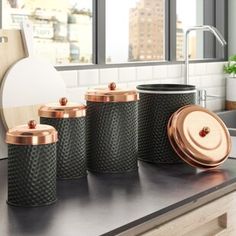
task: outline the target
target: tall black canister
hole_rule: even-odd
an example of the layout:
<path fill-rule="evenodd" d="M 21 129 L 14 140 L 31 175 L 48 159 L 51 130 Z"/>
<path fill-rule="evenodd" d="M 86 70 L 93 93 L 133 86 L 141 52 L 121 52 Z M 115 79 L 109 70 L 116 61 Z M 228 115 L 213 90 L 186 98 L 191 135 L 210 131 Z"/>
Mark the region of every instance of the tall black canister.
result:
<path fill-rule="evenodd" d="M 167 133 L 167 127 L 168 121 L 171 115 L 180 108 L 186 105 L 195 104 L 196 98 L 196 90 L 195 86 L 190 85 L 174 84 L 147 84 L 143 85 L 138 85 L 137 87 L 139 94 L 140 99 L 139 102 L 139 125 L 138 129 L 139 135 L 138 143 L 139 151 L 139 159 L 145 161 L 155 163 L 180 163 L 182 162 L 175 152 L 170 144 Z"/>
<path fill-rule="evenodd" d="M 67 98 L 63 97 L 58 103 L 47 104 L 43 106 L 39 109 L 40 122 L 43 124 L 47 124 L 53 126 L 58 131 L 57 156 L 57 179 L 76 179 L 86 175 L 86 137 L 85 120 L 86 108 L 84 105 L 70 102 L 68 102 Z"/>
<path fill-rule="evenodd" d="M 138 123 L 138 95 L 136 90 L 125 90 L 117 89 L 115 83 L 111 83 L 107 88 L 101 88 L 90 90 L 88 90 L 85 97 L 87 101 L 87 118 L 86 122 L 87 136 L 87 160 L 88 170 L 103 173 L 116 173 L 137 170 L 138 135 L 137 133 Z"/>
<path fill-rule="evenodd" d="M 30 121 L 27 125 L 23 125 L 15 127 L 9 130 L 6 135 L 6 143 L 8 143 L 8 203 L 15 206 L 30 207 L 48 205 L 56 201 L 56 152 L 57 132 L 53 126 L 37 124 L 35 121 Z"/>

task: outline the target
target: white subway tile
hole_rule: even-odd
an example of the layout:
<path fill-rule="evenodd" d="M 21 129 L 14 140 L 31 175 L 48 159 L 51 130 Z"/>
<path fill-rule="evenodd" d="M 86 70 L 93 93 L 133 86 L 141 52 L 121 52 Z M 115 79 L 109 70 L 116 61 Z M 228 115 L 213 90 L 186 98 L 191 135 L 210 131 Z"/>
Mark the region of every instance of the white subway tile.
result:
<path fill-rule="evenodd" d="M 182 65 L 168 65 L 167 68 L 167 77 L 170 78 L 174 78 L 181 77 L 182 75 Z"/>
<path fill-rule="evenodd" d="M 169 78 L 171 79 L 166 79 L 162 80 L 162 83 L 167 84 L 182 84 L 183 83 L 182 78 Z"/>
<path fill-rule="evenodd" d="M 100 82 L 102 84 L 108 84 L 112 82 L 118 82 L 118 69 L 116 68 L 110 68 L 106 69 L 101 69 L 99 70 Z"/>
<path fill-rule="evenodd" d="M 124 68 L 119 68 L 119 79 L 117 79 L 121 82 L 135 81 L 136 79 L 136 68 L 134 67 L 126 67 Z"/>
<path fill-rule="evenodd" d="M 152 78 L 152 67 L 150 66 L 140 66 L 142 67 L 137 67 L 137 80 L 151 80 Z"/>
<path fill-rule="evenodd" d="M 200 77 L 200 84 L 202 88 L 215 87 L 225 87 L 225 81 L 226 81 L 224 77 L 222 76 L 224 75 L 208 75 L 210 76 L 206 76 Z"/>
<path fill-rule="evenodd" d="M 219 99 L 210 99 L 208 100 L 207 100 L 206 104 L 206 108 L 212 111 L 220 111 L 225 110 L 225 100 Z"/>
<path fill-rule="evenodd" d="M 200 75 L 206 75 L 206 71 L 207 65 L 206 67 L 207 63 L 195 63 L 190 65 L 193 66 L 193 74 L 197 76 Z"/>
<path fill-rule="evenodd" d="M 209 88 L 206 88 L 207 92 L 207 95 L 215 95 L 221 97 L 220 99 L 223 99 L 225 96 L 225 87 L 213 87 Z"/>
<path fill-rule="evenodd" d="M 210 63 L 207 63 L 206 66 L 206 73 L 209 74 L 223 74 L 223 63 L 221 62 L 214 62 Z"/>
<path fill-rule="evenodd" d="M 67 90 L 67 94 L 68 100 L 72 102 L 76 102 L 85 104 L 86 103 L 85 100 L 85 92 L 86 92 L 88 88 L 86 87 L 83 87 L 79 88 L 68 88 Z"/>
<path fill-rule="evenodd" d="M 146 84 L 161 84 L 163 80 L 161 79 L 152 79 L 154 80 L 147 81 Z"/>
<path fill-rule="evenodd" d="M 78 83 L 77 76 L 77 71 L 73 70 L 69 71 L 61 71 L 59 72 L 64 81 L 67 88 L 73 87 L 77 87 Z"/>
<path fill-rule="evenodd" d="M 153 79 L 166 78 L 167 76 L 167 65 L 160 65 L 156 66 L 153 66 Z"/>
<path fill-rule="evenodd" d="M 201 87 L 201 77 L 197 76 L 192 77 L 194 76 L 190 76 L 189 79 L 189 84 L 197 86 L 195 87 L 197 88 Z"/>
<path fill-rule="evenodd" d="M 137 81 L 135 82 L 128 82 L 127 84 L 127 88 L 135 89 L 136 87 L 136 86 L 145 84 L 149 84 L 153 82 L 151 81 Z"/>
<path fill-rule="evenodd" d="M 99 74 L 97 69 L 93 69 L 91 70 L 79 70 L 78 73 L 79 85 L 86 86 L 95 85 L 99 83 Z"/>

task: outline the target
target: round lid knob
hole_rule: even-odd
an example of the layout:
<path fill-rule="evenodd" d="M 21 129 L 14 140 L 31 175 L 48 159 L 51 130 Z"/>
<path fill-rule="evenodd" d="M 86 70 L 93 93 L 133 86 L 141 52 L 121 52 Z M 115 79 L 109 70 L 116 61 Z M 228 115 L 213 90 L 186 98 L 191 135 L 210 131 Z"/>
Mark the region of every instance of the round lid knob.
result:
<path fill-rule="evenodd" d="M 167 130 L 170 142 L 173 148 L 176 152 L 184 161 L 193 166 L 205 169 L 213 168 L 219 165 L 224 162 L 227 158 L 230 152 L 231 148 L 231 140 L 228 129 L 220 118 L 214 113 L 206 109 L 196 105 L 189 105 L 181 108 L 173 114 L 169 120 L 168 125 L 168 130 Z"/>
<path fill-rule="evenodd" d="M 57 142 L 58 138 L 58 136 L 57 132 L 53 126 L 41 124 L 36 124 L 36 120 L 31 120 L 25 125 L 20 125 L 8 130 L 6 134 L 6 143 L 10 144 L 21 145 L 36 145 L 49 144 Z"/>
<path fill-rule="evenodd" d="M 109 89 L 111 90 L 115 90 L 116 88 L 116 83 L 115 82 L 111 82 L 108 86 Z"/>
<path fill-rule="evenodd" d="M 66 97 L 62 97 L 59 101 L 60 105 L 62 106 L 66 106 L 66 105 L 68 101 Z"/>
<path fill-rule="evenodd" d="M 37 124 L 35 120 L 30 120 L 28 123 L 29 130 L 30 129 L 35 129 Z"/>

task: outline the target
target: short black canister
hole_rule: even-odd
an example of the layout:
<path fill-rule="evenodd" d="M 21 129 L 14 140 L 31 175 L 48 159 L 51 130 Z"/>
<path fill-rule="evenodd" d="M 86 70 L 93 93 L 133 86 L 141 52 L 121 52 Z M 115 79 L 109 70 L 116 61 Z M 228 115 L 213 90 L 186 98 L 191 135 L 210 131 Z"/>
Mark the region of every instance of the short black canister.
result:
<path fill-rule="evenodd" d="M 58 132 L 57 155 L 57 179 L 76 179 L 85 176 L 87 168 L 86 165 L 86 137 L 85 122 L 86 108 L 84 105 L 75 103 L 68 102 L 66 98 L 61 98 L 59 103 L 43 105 L 39 110 L 40 122 L 44 124 L 52 125 Z"/>
<path fill-rule="evenodd" d="M 139 149 L 139 159 L 145 161 L 155 163 L 180 163 L 182 162 L 173 149 L 169 141 L 167 133 L 167 126 L 170 116 L 180 108 L 186 105 L 195 104 L 196 96 L 196 90 L 195 86 L 190 85 L 172 84 L 146 84 L 144 85 L 138 85 L 137 87 L 139 94 L 140 98 L 139 105 L 139 129 L 138 127 L 139 137 L 138 141 Z"/>
<path fill-rule="evenodd" d="M 87 101 L 87 146 L 88 170 L 95 172 L 106 173 L 118 173 L 137 170 L 138 133 L 137 135 L 138 121 L 138 95 L 136 90 L 125 90 L 117 89 L 115 83 L 111 83 L 107 88 L 99 88 L 91 90 L 88 90 L 85 97 Z"/>
<path fill-rule="evenodd" d="M 56 200 L 56 152 L 57 132 L 53 126 L 37 124 L 35 121 L 31 121 L 26 125 L 18 126 L 8 131 L 6 135 L 6 143 L 8 143 L 8 204 L 16 206 L 29 207 L 48 205 L 54 203 Z"/>

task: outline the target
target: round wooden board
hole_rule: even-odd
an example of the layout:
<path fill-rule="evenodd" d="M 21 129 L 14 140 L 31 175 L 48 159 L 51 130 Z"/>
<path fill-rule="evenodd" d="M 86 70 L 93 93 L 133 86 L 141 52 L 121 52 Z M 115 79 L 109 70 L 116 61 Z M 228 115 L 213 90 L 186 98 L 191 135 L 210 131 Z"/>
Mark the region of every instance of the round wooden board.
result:
<path fill-rule="evenodd" d="M 0 97 L 1 113 L 2 119 L 4 124 L 7 129 L 23 124 L 27 123 L 29 120 L 34 119 L 38 121 L 38 109 L 41 105 L 52 102 L 57 102 L 61 97 L 66 96 L 66 88 L 64 82 L 59 73 L 52 65 L 46 62 L 30 57 L 23 59 L 19 61 L 11 67 L 5 75 L 1 84 Z"/>

